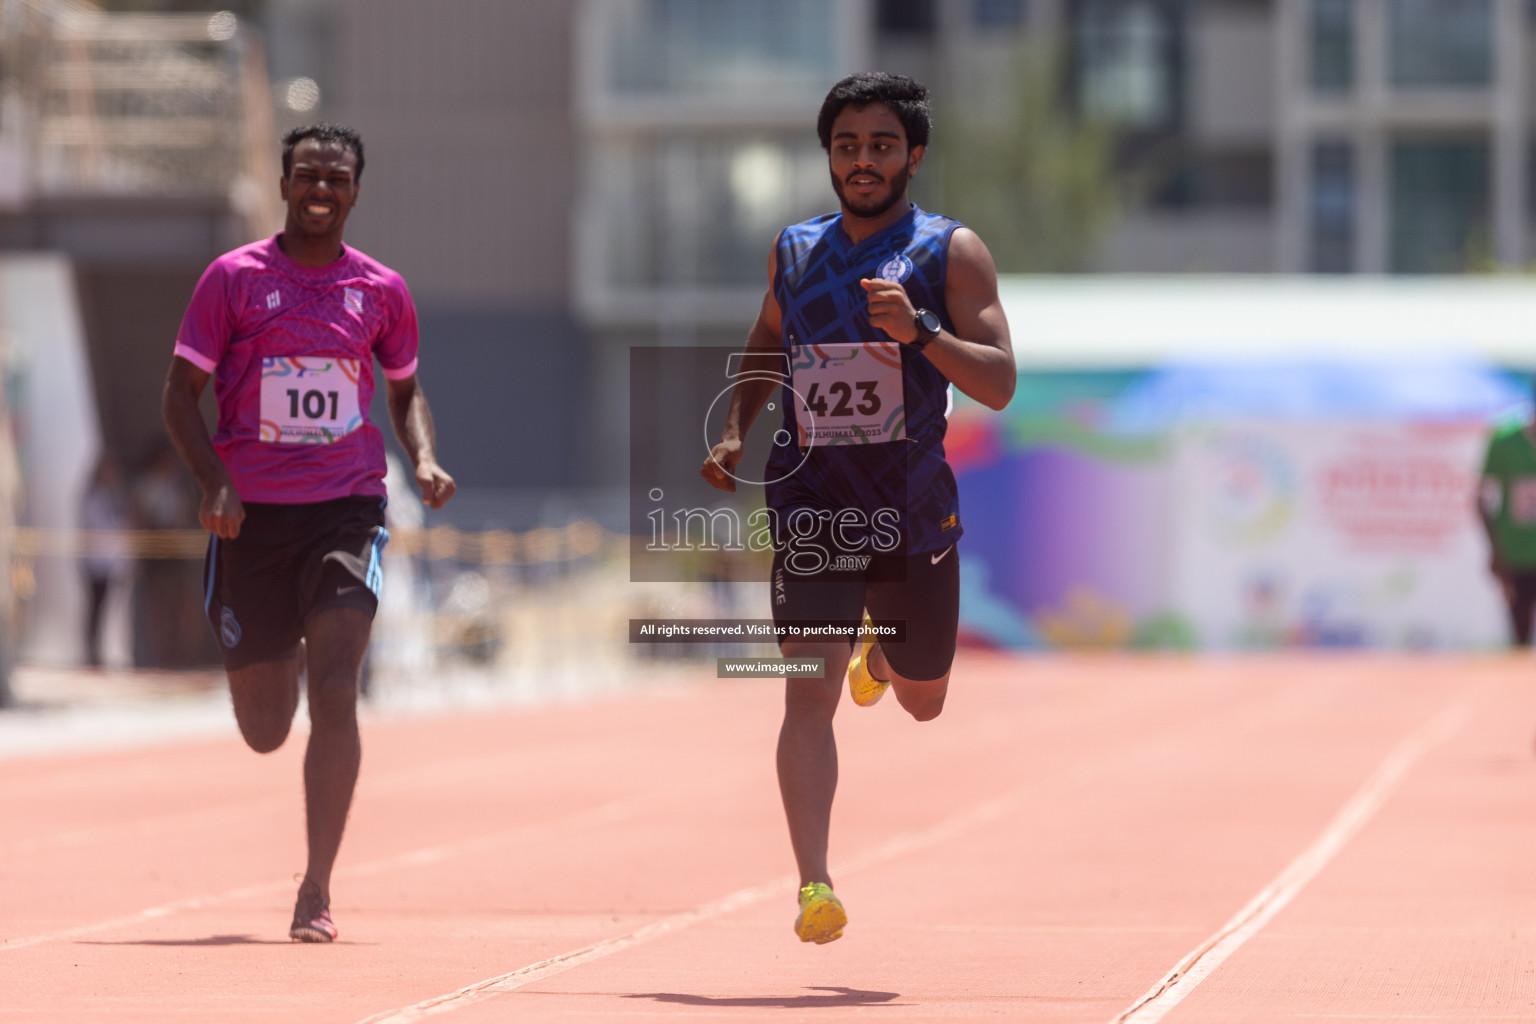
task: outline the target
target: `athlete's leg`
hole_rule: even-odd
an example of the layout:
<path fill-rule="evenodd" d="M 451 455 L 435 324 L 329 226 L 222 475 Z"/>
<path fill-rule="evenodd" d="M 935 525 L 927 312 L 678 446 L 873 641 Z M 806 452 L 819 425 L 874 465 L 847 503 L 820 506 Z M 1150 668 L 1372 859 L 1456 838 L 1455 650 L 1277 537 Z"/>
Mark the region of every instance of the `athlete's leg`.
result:
<path fill-rule="evenodd" d="M 786 680 L 785 713 L 777 747 L 777 767 L 782 799 L 802 886 L 814 882 L 830 883 L 827 862 L 831 809 L 837 784 L 838 768 L 833 723 L 850 654 L 846 642 L 785 642 L 781 649 L 785 658 L 818 657 L 825 659 L 824 672 L 821 678 L 790 678 Z"/>
<path fill-rule="evenodd" d="M 269 753 L 279 748 L 288 735 L 298 704 L 299 661 L 296 654 L 282 659 L 259 662 L 228 670 L 231 696 L 236 718 L 243 738 L 249 747 L 259 753 Z"/>
<path fill-rule="evenodd" d="M 1516 574 L 1509 589 L 1508 598 L 1511 624 L 1516 646 L 1526 648 L 1532 646 L 1533 617 L 1536 617 L 1536 574 L 1528 573 Z"/>
<path fill-rule="evenodd" d="M 204 565 L 205 610 L 224 657 L 234 710 L 243 738 L 252 749 L 262 754 L 276 750 L 287 738 L 298 705 L 302 647 L 292 586 L 292 572 L 285 550 L 264 540 L 274 513 L 270 506 L 250 505 L 240 539 L 228 540 L 211 535 Z"/>
<path fill-rule="evenodd" d="M 916 721 L 930 721 L 941 714 L 947 693 L 949 673 L 945 672 L 941 677 L 931 680 L 914 680 L 905 678 L 891 667 L 878 643 L 872 648 L 869 661 L 871 673 L 878 679 L 889 681 L 899 703 Z"/>
<path fill-rule="evenodd" d="M 305 624 L 309 712 L 311 727 L 304 767 L 309 854 L 305 880 L 318 887 L 323 900 L 328 902 L 330 878 L 351 803 L 360 764 L 360 739 L 356 714 L 359 670 L 371 630 L 372 618 L 368 613 L 353 607 L 327 607 L 312 613 Z"/>
<path fill-rule="evenodd" d="M 867 665 L 874 678 L 889 681 L 899 703 L 916 721 L 928 721 L 940 716 L 945 702 L 958 629 L 959 591 L 959 561 L 951 546 L 935 561 L 932 554 L 919 554 L 906 559 L 901 578 L 871 582 L 866 589 L 865 604 L 873 620 L 902 622 L 906 636 L 901 643 L 877 643 L 871 647 Z"/>

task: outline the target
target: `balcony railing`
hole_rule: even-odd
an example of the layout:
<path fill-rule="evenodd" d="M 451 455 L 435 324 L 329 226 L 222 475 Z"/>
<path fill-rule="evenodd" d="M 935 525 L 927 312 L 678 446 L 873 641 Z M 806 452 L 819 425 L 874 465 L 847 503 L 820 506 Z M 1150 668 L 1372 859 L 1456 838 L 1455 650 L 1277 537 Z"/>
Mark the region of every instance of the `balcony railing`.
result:
<path fill-rule="evenodd" d="M 0 194 L 14 206 L 41 197 L 223 196 L 263 234 L 276 224 L 280 215 L 268 184 L 278 174 L 273 123 L 264 57 L 259 37 L 243 28 L 231 14 L 111 14 L 76 0 L 0 0 L 0 149 L 8 159 L 0 159 Z"/>

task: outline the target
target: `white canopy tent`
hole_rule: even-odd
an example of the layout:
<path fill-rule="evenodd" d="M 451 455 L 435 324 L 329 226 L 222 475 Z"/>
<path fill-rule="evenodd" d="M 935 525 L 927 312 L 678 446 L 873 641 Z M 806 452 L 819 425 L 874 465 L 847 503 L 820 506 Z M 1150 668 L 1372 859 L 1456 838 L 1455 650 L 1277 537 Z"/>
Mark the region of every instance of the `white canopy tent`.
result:
<path fill-rule="evenodd" d="M 1407 354 L 1476 356 L 1505 367 L 1536 370 L 1536 277 L 1492 276 L 1427 277 L 1207 276 L 1004 276 L 1000 279 L 1000 295 L 1011 326 L 1017 363 L 1022 370 L 1150 366 L 1172 359 L 1336 355 L 1396 357 Z"/>

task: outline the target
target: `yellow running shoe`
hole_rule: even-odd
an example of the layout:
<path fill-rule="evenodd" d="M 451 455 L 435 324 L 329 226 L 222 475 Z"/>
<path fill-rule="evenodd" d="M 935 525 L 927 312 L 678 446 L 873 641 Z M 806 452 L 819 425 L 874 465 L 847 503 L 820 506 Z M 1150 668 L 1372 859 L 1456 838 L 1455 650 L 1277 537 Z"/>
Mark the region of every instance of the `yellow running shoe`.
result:
<path fill-rule="evenodd" d="M 799 890 L 799 901 L 800 909 L 795 924 L 795 930 L 801 941 L 825 944 L 841 937 L 847 922 L 847 915 L 841 903 L 827 883 L 816 882 L 806 885 Z"/>
<path fill-rule="evenodd" d="M 862 707 L 870 706 L 879 701 L 889 687 L 889 681 L 876 679 L 870 672 L 867 665 L 870 652 L 875 643 L 872 634 L 872 621 L 866 613 L 862 626 L 864 636 L 848 665 L 847 674 L 850 695 L 855 704 Z"/>

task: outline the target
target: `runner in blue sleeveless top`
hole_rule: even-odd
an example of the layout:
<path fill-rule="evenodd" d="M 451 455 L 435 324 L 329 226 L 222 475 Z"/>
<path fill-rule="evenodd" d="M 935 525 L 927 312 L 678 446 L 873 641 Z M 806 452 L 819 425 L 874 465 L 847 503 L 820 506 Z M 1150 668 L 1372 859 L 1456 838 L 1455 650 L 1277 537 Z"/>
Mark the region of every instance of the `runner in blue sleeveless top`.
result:
<path fill-rule="evenodd" d="M 842 538 L 868 537 L 868 551 L 880 550 L 881 532 L 895 529 L 894 549 L 910 554 L 941 550 L 961 537 L 956 483 L 942 451 L 949 394 L 947 380 L 930 360 L 893 342 L 872 324 L 864 281 L 870 278 L 902 285 L 912 306 L 933 311 L 944 329 L 953 331 L 944 296 L 949 244 L 959 222 L 908 206 L 899 220 L 855 245 L 844 231 L 842 214 L 825 216 L 785 229 L 775 248 L 774 298 L 782 312 L 782 336 L 798 377 L 822 364 L 845 362 L 851 371 L 861 362 L 891 370 L 889 396 L 882 396 L 867 372 L 852 374 L 846 396 L 833 380 L 828 395 L 813 381 L 798 389 L 804 403 L 787 394 L 782 404 L 785 430 L 795 435 L 801 417 L 817 432 L 817 444 L 776 446 L 769 456 L 767 498 L 781 527 L 794 521 L 798 509 L 833 512 L 858 508 L 866 515 L 845 517 Z M 897 513 L 877 519 L 881 509 Z"/>
<path fill-rule="evenodd" d="M 819 624 L 846 630 L 866 617 L 902 626 L 900 640 L 851 639 L 785 637 L 779 646 L 786 657 L 825 659 L 821 679 L 789 678 L 777 757 L 780 787 L 801 880 L 796 931 L 802 941 L 825 943 L 840 937 L 848 917 L 831 887 L 826 854 L 838 765 L 832 723 L 845 673 L 854 703 L 867 707 L 891 687 L 902 707 L 920 722 L 939 716 L 947 690 L 958 625 L 959 570 L 955 544 L 963 532 L 956 484 L 942 450 L 951 385 L 992 409 L 1002 409 L 1014 394 L 1015 372 L 1010 337 L 998 296 L 995 265 L 978 235 L 953 220 L 920 211 L 907 200 L 907 185 L 922 160 L 931 126 L 926 88 L 904 76 L 863 72 L 835 84 L 822 106 L 817 125 L 841 211 L 784 229 L 767 263 L 769 288 L 751 331 L 722 436 L 700 469 L 706 481 L 733 492 L 744 436 L 776 393 L 785 415 L 765 475 L 776 540 L 771 584 L 775 619 L 781 626 Z"/>

